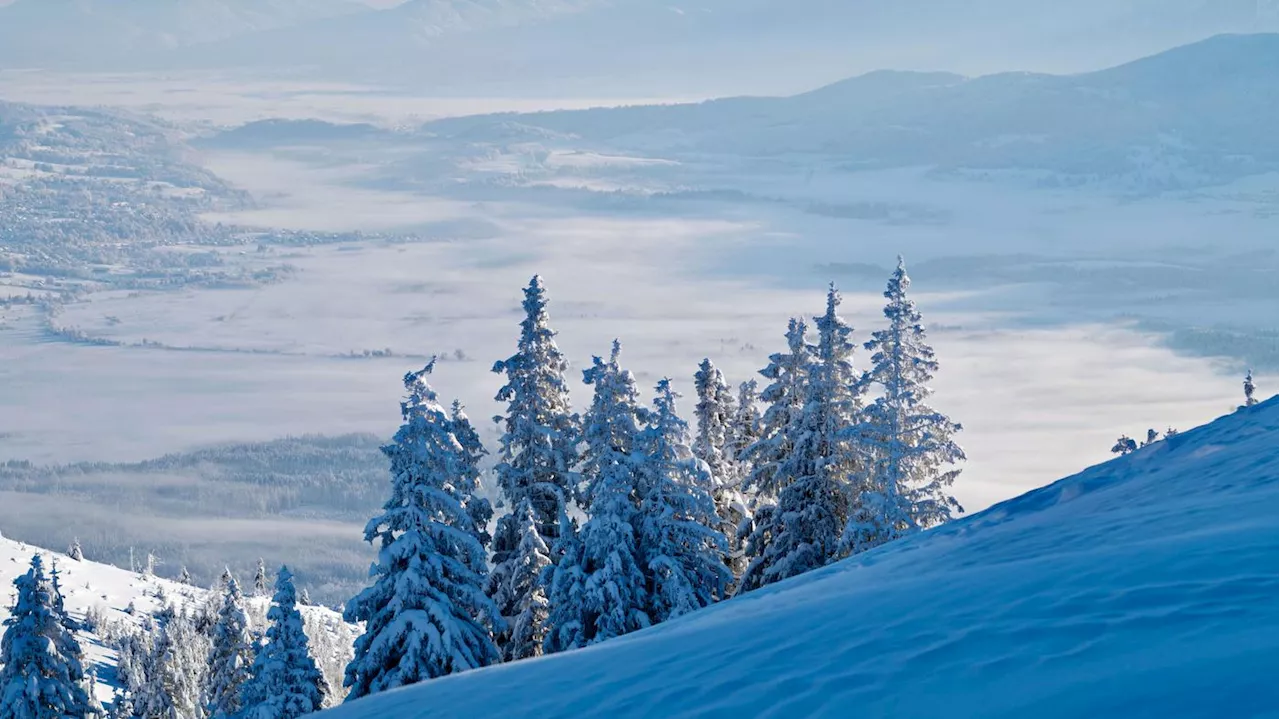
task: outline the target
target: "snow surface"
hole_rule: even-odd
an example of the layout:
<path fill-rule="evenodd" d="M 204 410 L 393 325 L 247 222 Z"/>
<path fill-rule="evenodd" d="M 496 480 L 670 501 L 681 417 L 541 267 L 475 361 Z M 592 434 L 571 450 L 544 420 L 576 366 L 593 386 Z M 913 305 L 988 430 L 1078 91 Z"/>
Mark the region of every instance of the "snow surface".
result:
<path fill-rule="evenodd" d="M 993 507 L 988 511 L 642 632 L 571 653 L 468 672 L 353 702 L 328 712 L 330 719 L 460 717 L 812 717 L 816 716 L 1165 717 L 1277 716 L 1277 397 Z"/>

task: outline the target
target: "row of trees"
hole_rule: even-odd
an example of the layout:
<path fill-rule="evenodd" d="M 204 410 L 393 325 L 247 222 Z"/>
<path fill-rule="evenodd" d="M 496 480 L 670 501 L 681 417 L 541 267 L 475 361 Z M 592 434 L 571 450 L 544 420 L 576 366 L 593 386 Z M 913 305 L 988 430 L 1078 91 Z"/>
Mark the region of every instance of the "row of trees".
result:
<path fill-rule="evenodd" d="M 938 366 L 918 312 L 907 294 L 910 282 L 901 261 L 885 290 L 887 326 L 870 335 L 871 369 L 855 370 L 853 330 L 839 314 L 840 295 L 832 286 L 823 315 L 789 321 L 786 350 L 773 355 L 761 374 L 770 382 L 761 392 L 752 380 L 733 390 L 709 359 L 696 372 L 696 432 L 680 417 L 670 380 L 658 381 L 650 407 L 642 406 L 634 376 L 620 365 L 620 343 L 582 373 L 594 396 L 585 414 L 572 412 L 566 362 L 549 323 L 545 285 L 535 276 L 524 292 L 524 316 L 516 353 L 493 367 L 507 378 L 496 399 L 506 404 L 494 471 L 502 513 L 488 533 L 495 508 L 478 494 L 483 445 L 458 402 L 447 408 L 427 381 L 435 363 L 405 376 L 404 424 L 384 450 L 391 463 L 392 496 L 366 527 L 365 538 L 379 548 L 371 586 L 347 604 L 345 619 L 366 623 L 345 677 L 350 699 L 446 674 L 598 643 L 831 563 L 951 518 L 962 509 L 948 491 L 965 456 L 952 438 L 961 427 L 928 406 L 929 384 Z"/>
<path fill-rule="evenodd" d="M 84 671 L 84 655 L 75 634 L 89 627 L 110 635 L 103 626 L 87 627 L 65 611 L 56 565 L 48 575 L 39 554 L 33 556 L 29 570 L 15 580 L 16 600 L 0 644 L 0 719 L 61 719 L 93 717 L 120 719 L 291 719 L 319 710 L 329 689 L 309 649 L 291 573 L 282 567 L 276 579 L 265 636 L 252 635 L 244 598 L 235 579 L 227 571 L 221 580 L 222 593 L 211 593 L 207 606 L 168 606 L 154 618 L 145 618 L 142 632 L 124 631 L 112 637 L 118 656 L 116 686 L 112 703 L 105 710 L 95 697 L 95 676 Z"/>
<path fill-rule="evenodd" d="M 1165 439 L 1171 438 L 1177 435 L 1179 431 L 1170 426 L 1163 434 L 1154 429 L 1148 428 L 1146 438 L 1140 442 L 1124 434 L 1119 437 L 1111 449 L 1112 454 L 1126 455 Z M 1242 385 L 1245 400 L 1244 404 L 1237 407 L 1238 410 L 1254 406 L 1259 402 L 1255 397 L 1256 387 L 1251 369 L 1247 369 Z"/>
<path fill-rule="evenodd" d="M 501 499 L 496 508 L 480 495 L 481 464 L 488 452 L 460 404 L 445 405 L 428 382 L 435 361 L 404 377 L 403 426 L 382 450 L 391 465 L 391 496 L 365 529 L 365 539 L 378 548 L 371 585 L 348 603 L 343 618 L 364 624 L 343 678 L 350 699 L 468 669 L 587 646 L 682 615 L 946 521 L 961 508 L 948 492 L 964 454 L 951 438 L 961 427 L 927 406 L 928 384 L 938 367 L 900 263 L 886 290 L 885 325 L 866 342 L 871 368 L 855 369 L 853 330 L 839 314 L 841 296 L 832 286 L 822 315 L 788 322 L 786 350 L 770 356 L 763 389 L 752 379 L 733 389 L 711 360 L 702 360 L 695 373 L 694 429 L 678 414 L 678 395 L 667 378 L 658 382 L 646 407 L 634 376 L 622 366 L 620 342 L 582 373 L 593 399 L 584 413 L 572 411 L 566 362 L 550 327 L 545 286 L 536 276 L 525 290 L 523 323 L 515 354 L 493 366 L 506 380 L 496 399 L 506 404 L 493 474 Z M 38 556 L 18 583 L 19 595 L 0 654 L 0 719 L 93 715 L 178 719 L 290 719 L 320 708 L 331 689 L 311 655 L 290 573 L 280 571 L 264 637 L 251 633 L 239 584 L 226 572 L 204 607 L 170 606 L 140 631 L 114 637 L 120 665 L 115 699 L 106 713 L 93 701 L 73 633 L 80 628 L 62 608 L 56 573 L 46 581 Z M 253 585 L 262 594 L 267 575 L 260 561 Z"/>
<path fill-rule="evenodd" d="M 329 688 L 310 652 L 291 572 L 283 566 L 277 574 L 265 632 L 260 636 L 251 631 L 245 599 L 235 578 L 225 571 L 203 607 L 168 607 L 157 616 L 157 626 L 144 626 L 144 632 L 124 632 L 116 640 L 118 659 L 118 684 L 108 717 L 154 719 L 292 719 L 320 709 Z"/>

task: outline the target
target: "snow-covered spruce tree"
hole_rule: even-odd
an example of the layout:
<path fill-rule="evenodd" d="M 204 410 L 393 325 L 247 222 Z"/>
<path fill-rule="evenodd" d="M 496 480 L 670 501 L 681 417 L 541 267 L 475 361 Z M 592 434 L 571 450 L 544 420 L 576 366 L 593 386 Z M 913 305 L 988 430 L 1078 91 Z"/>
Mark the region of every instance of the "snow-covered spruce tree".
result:
<path fill-rule="evenodd" d="M 182 584 L 190 586 L 194 586 L 194 581 L 186 566 L 181 566 L 179 575 L 177 581 Z"/>
<path fill-rule="evenodd" d="M 780 473 L 780 465 L 789 455 L 795 440 L 793 432 L 806 400 L 814 348 L 808 341 L 808 326 L 802 319 L 794 318 L 789 321 L 786 337 L 789 351 L 771 355 L 769 364 L 759 373 L 772 382 L 761 392 L 761 398 L 767 405 L 763 416 L 759 439 L 744 451 L 745 460 L 750 464 L 750 470 L 744 481 L 744 488 L 756 494 L 760 505 L 767 505 L 776 501 L 778 491 L 791 480 Z"/>
<path fill-rule="evenodd" d="M 79 542 L 78 538 L 73 538 L 73 542 L 68 549 L 67 556 L 74 561 L 83 561 L 84 556 Z"/>
<path fill-rule="evenodd" d="M 106 719 L 134 719 L 135 713 L 132 699 L 127 691 L 118 686 L 113 689 L 112 702 L 106 713 Z"/>
<path fill-rule="evenodd" d="M 89 709 L 100 713 L 101 707 L 93 693 L 94 676 L 84 670 L 84 652 L 75 634 L 85 629 L 83 623 L 72 617 L 65 607 L 65 599 L 62 589 L 61 574 L 56 559 L 52 562 L 49 576 L 52 595 L 54 612 L 63 630 L 56 639 L 59 653 L 66 658 L 70 679 L 84 688 L 90 701 Z"/>
<path fill-rule="evenodd" d="M 747 565 L 737 531 L 748 515 L 742 484 L 741 467 L 734 450 L 734 423 L 737 411 L 735 399 L 720 370 L 708 359 L 703 359 L 694 377 L 694 382 L 697 401 L 695 408 L 696 433 L 692 448 L 694 456 L 705 462 L 713 478 L 714 490 L 713 494 L 719 519 L 718 529 L 726 538 L 726 564 L 736 582 Z"/>
<path fill-rule="evenodd" d="M 759 517 L 748 543 L 752 558 L 740 585 L 744 592 L 827 565 L 840 556 L 842 531 L 849 520 L 850 487 L 861 475 L 863 464 L 853 431 L 859 419 L 860 399 L 858 379 L 851 362 L 853 352 L 852 329 L 838 314 L 841 297 L 833 286 L 828 293 L 825 314 L 814 319 L 818 337 L 806 386 L 804 402 L 785 431 L 792 450 L 778 462 L 775 477 L 780 480 L 776 504 Z"/>
<path fill-rule="evenodd" d="M 634 455 L 636 438 L 640 430 L 640 410 L 634 377 L 617 363 L 621 345 L 615 340 L 608 362 L 595 356 L 592 367 L 584 371 L 584 382 L 594 387 L 592 405 L 583 419 L 582 503 L 589 508 L 589 518 L 567 547 L 554 571 L 549 593 L 550 613 L 544 647 L 548 653 L 592 644 L 648 626 L 646 584 L 635 533 L 635 524 L 639 501 L 637 487 L 639 466 Z"/>
<path fill-rule="evenodd" d="M 952 466 L 966 457 L 953 438 L 962 426 L 928 406 L 930 383 L 939 367 L 933 350 L 927 343 L 921 315 L 906 294 L 910 284 L 901 256 L 884 294 L 888 301 L 884 310 L 889 326 L 875 332 L 865 346 L 872 354 L 872 365 L 863 382 L 878 385 L 883 392 L 866 410 L 859 432 L 870 452 L 871 463 L 844 535 L 849 552 L 860 552 L 923 528 L 927 528 L 950 520 L 954 513 L 964 511 L 948 490 L 961 471 Z"/>
<path fill-rule="evenodd" d="M 205 702 L 207 716 L 211 719 L 235 719 L 241 707 L 240 699 L 243 687 L 250 675 L 250 669 L 254 660 L 254 652 L 242 595 L 235 579 L 230 579 L 210 631 L 210 651 L 208 657 L 208 677 Z"/>
<path fill-rule="evenodd" d="M 44 571 L 43 561 L 39 555 L 33 555 L 29 570 L 14 580 L 16 597 L 9 616 L 4 622 L 5 630 L 0 642 L 0 719 L 77 719 L 95 715 L 96 707 L 87 693 L 78 656 L 67 656 L 64 651 L 75 644 L 74 637 L 67 637 L 67 631 L 58 615 L 54 590 Z"/>
<path fill-rule="evenodd" d="M 746 451 L 761 437 L 763 422 L 758 405 L 759 396 L 758 381 L 751 379 L 740 384 L 733 417 L 730 426 L 730 435 L 728 439 L 728 452 L 738 465 L 741 479 L 750 474 L 750 465 L 746 461 Z"/>
<path fill-rule="evenodd" d="M 391 443 L 382 448 L 390 463 L 392 479 L 391 495 L 380 514 L 368 521 L 364 538 L 379 548 L 378 558 L 370 570 L 374 583 L 349 602 L 343 615 L 350 622 L 365 621 L 365 633 L 357 639 L 344 682 L 352 699 L 416 682 L 495 663 L 499 657 L 491 635 L 497 610 L 484 592 L 487 563 L 473 504 L 479 481 L 474 431 L 459 409 L 451 415 L 444 410 L 426 379 L 434 366 L 434 360 L 422 370 L 405 375 L 406 398 L 401 405 L 403 423 Z"/>
<path fill-rule="evenodd" d="M 165 622 L 160 630 L 161 639 L 156 642 L 151 663 L 154 673 L 148 677 L 155 680 L 149 693 L 153 697 L 163 695 L 161 702 L 168 712 L 153 715 L 165 719 L 203 719 L 205 688 L 208 676 L 206 663 L 209 652 L 208 638 L 195 628 L 194 618 L 184 608 L 176 612 L 171 609 L 172 618 Z"/>
<path fill-rule="evenodd" d="M 277 576 L 272 604 L 268 612 L 269 627 L 266 633 L 267 642 L 258 652 L 253 662 L 250 679 L 244 684 L 241 702 L 243 708 L 238 716 L 244 719 L 293 719 L 320 710 L 328 688 L 322 674 L 310 654 L 302 616 L 296 605 L 296 591 L 288 567 L 281 567 Z"/>
<path fill-rule="evenodd" d="M 259 558 L 255 574 L 253 587 L 254 589 L 254 596 L 265 596 L 267 591 L 267 574 L 264 560 Z"/>
<path fill-rule="evenodd" d="M 501 649 L 505 660 L 541 655 L 544 643 L 549 612 L 549 603 L 546 592 L 547 574 L 552 565 L 551 551 L 543 539 L 536 513 L 529 498 L 524 498 L 517 504 L 514 513 L 505 516 L 516 520 L 511 522 L 517 542 L 514 549 L 508 552 L 504 561 L 494 566 L 489 578 L 489 593 L 496 607 L 506 607 L 505 611 L 510 613 L 502 618 L 507 628 L 502 635 L 505 642 Z M 562 546 L 561 538 L 557 536 L 557 542 Z"/>
<path fill-rule="evenodd" d="M 1243 383 L 1243 389 L 1245 397 L 1245 402 L 1244 407 L 1249 407 L 1254 405 L 1258 402 L 1254 395 L 1256 388 L 1251 368 L 1249 369 Z"/>
<path fill-rule="evenodd" d="M 704 462 L 694 457 L 689 445 L 688 425 L 676 412 L 677 395 L 665 378 L 657 384 L 649 424 L 638 436 L 637 445 L 641 469 L 638 489 L 641 499 L 637 525 L 639 543 L 647 572 L 650 621 L 657 623 L 688 613 L 724 598 L 732 577 L 724 562 L 727 547 L 723 536 L 716 528 L 719 522 L 715 509 L 712 478 Z"/>
<path fill-rule="evenodd" d="M 461 449 L 457 457 L 459 464 L 458 476 L 475 478 L 474 483 L 468 485 L 465 507 L 468 516 L 472 522 L 474 532 L 483 547 L 488 547 L 492 539 L 486 528 L 493 515 L 493 510 L 489 500 L 474 494 L 479 489 L 480 463 L 487 451 L 484 447 L 478 433 L 468 418 L 460 401 L 456 400 L 452 403 L 450 414 L 451 430 Z"/>
<path fill-rule="evenodd" d="M 555 332 L 549 327 L 546 292 L 541 278 L 535 275 L 524 292 L 524 317 L 515 355 L 494 364 L 493 372 L 506 374 L 507 381 L 495 398 L 508 404 L 505 416 L 495 417 L 503 429 L 496 472 L 497 483 L 510 512 L 498 519 L 492 545 L 494 567 L 488 589 L 507 627 L 497 636 L 504 660 L 512 660 L 541 654 L 546 612 L 530 611 L 545 600 L 526 595 L 535 591 L 544 592 L 547 576 L 515 576 L 520 572 L 541 572 L 542 562 L 528 553 L 542 551 L 551 564 L 557 560 L 550 548 L 562 549 L 558 539 L 568 511 L 566 505 L 575 482 L 571 471 L 577 461 L 578 419 L 572 412 L 565 374 L 568 365 L 555 343 Z M 525 536 L 526 510 L 531 511 L 539 542 L 530 542 Z M 537 621 L 537 626 L 525 627 L 521 621 Z M 513 636 L 517 631 L 523 632 L 521 639 Z"/>

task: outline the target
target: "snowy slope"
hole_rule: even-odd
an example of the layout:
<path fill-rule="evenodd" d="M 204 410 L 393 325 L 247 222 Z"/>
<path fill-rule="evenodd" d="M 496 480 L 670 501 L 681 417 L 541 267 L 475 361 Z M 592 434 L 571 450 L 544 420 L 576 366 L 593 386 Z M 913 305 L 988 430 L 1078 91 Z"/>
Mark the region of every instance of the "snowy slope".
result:
<path fill-rule="evenodd" d="M 331 719 L 464 717 L 892 717 L 1228 717 L 1275 716 L 1277 682 L 1277 399 L 1272 400 L 1014 499 L 950 525 L 643 632 L 569 654 L 480 670 L 365 699 L 328 712 Z"/>
<path fill-rule="evenodd" d="M 145 576 L 112 566 L 86 560 L 75 561 L 60 553 L 0 537 L 0 623 L 8 617 L 13 597 L 13 579 L 27 571 L 32 554 L 37 552 L 44 556 L 46 571 L 54 561 L 60 570 L 66 606 L 74 618 L 83 619 L 86 612 L 92 609 L 102 612 L 107 620 L 138 623 L 143 616 L 154 613 L 168 604 L 195 607 L 207 600 L 208 590 L 152 576 Z M 315 627 L 326 627 L 326 636 L 317 642 L 313 632 L 313 653 L 318 645 L 330 651 L 347 652 L 355 635 L 355 627 L 344 623 L 336 612 L 324 607 L 301 607 L 310 634 Z M 80 639 L 86 654 L 86 670 L 94 668 L 99 678 L 98 697 L 103 702 L 110 702 L 116 657 L 113 650 L 106 646 L 94 634 L 83 634 Z M 247 599 L 251 623 L 263 623 L 269 597 L 251 597 Z M 124 611 L 132 603 L 136 612 L 131 615 Z"/>

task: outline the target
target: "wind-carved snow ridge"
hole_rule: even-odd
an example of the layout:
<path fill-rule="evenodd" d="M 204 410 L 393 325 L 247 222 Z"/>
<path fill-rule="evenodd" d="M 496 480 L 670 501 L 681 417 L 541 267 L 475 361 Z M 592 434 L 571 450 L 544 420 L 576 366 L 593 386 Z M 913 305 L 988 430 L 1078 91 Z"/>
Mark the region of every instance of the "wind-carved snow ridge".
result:
<path fill-rule="evenodd" d="M 481 717 L 937 717 L 1273 716 L 1276 706 L 1277 649 L 1277 397 L 944 526 L 640 632 L 560 655 L 477 670 L 352 702 L 327 714 L 334 719 L 374 718 Z"/>

